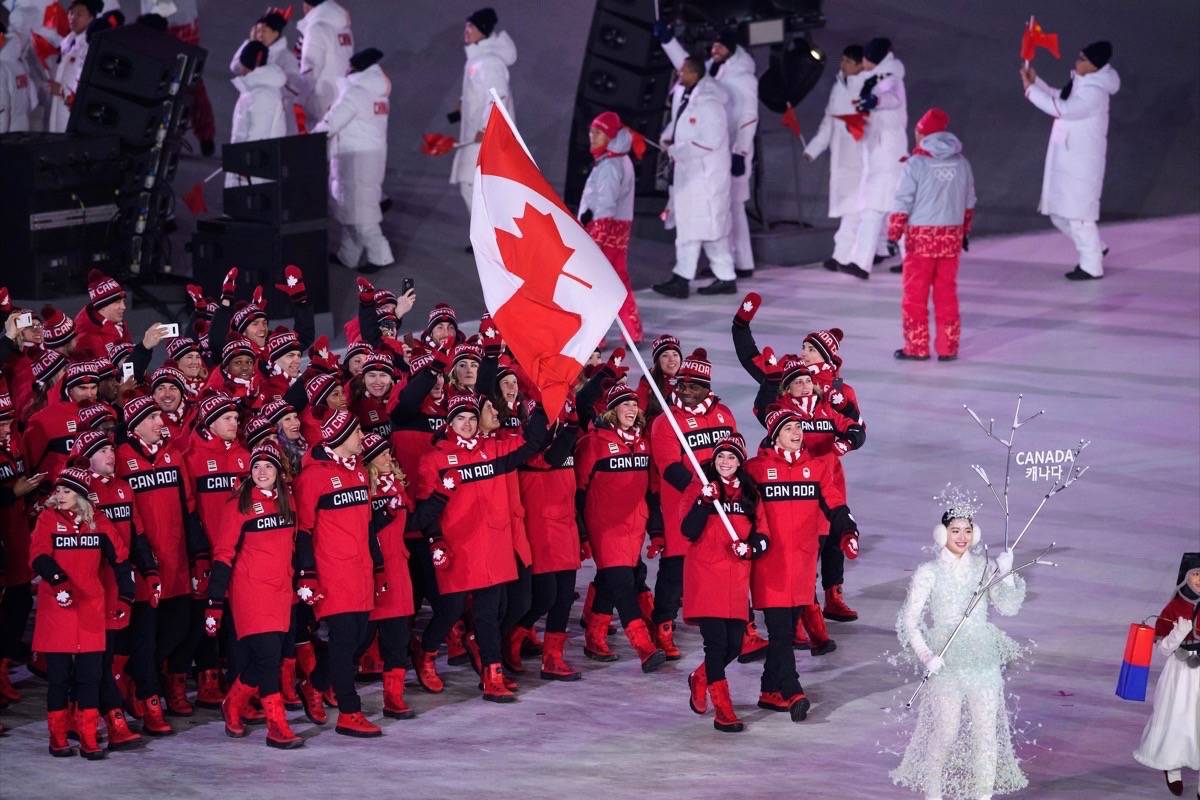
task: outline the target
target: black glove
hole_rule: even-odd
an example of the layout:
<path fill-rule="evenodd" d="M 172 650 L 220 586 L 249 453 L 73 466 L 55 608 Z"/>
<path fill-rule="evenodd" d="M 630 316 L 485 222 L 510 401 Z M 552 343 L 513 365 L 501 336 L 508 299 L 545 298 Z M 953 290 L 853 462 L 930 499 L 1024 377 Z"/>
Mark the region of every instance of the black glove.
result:
<path fill-rule="evenodd" d="M 866 113 L 872 111 L 878 104 L 878 97 L 872 94 L 865 96 L 857 101 L 857 108 L 860 113 Z"/>
<path fill-rule="evenodd" d="M 674 37 L 674 33 L 673 26 L 661 19 L 655 22 L 652 29 L 652 33 L 661 44 L 665 44 L 671 41 Z"/>
<path fill-rule="evenodd" d="M 458 124 L 461 119 L 461 112 L 457 109 L 446 114 L 446 118 L 450 124 Z"/>
<path fill-rule="evenodd" d="M 963 252 L 969 251 L 969 238 L 967 235 L 963 235 L 962 248 Z"/>
<path fill-rule="evenodd" d="M 731 156 L 731 174 L 736 177 L 744 175 L 746 170 L 745 158 L 742 154 L 733 153 Z"/>
<path fill-rule="evenodd" d="M 897 241 L 888 239 L 887 243 L 887 247 L 889 256 L 894 257 L 899 253 L 899 245 Z"/>
<path fill-rule="evenodd" d="M 581 225 L 586 226 L 592 221 L 593 217 L 593 213 L 591 209 L 588 209 L 579 217 Z"/>

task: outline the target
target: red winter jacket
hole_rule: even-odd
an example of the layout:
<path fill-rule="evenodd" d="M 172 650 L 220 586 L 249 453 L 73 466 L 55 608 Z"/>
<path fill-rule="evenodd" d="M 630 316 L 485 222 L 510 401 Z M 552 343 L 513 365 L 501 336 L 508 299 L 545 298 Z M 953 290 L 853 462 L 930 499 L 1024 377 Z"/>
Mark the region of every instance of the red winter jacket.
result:
<path fill-rule="evenodd" d="M 0 443 L 0 533 L 2 537 L 5 562 L 0 570 L 0 586 L 13 587 L 30 583 L 32 575 L 29 565 L 30 539 L 31 533 L 25 498 L 17 498 L 13 492 L 15 480 L 28 476 L 20 434 L 11 429 L 8 438 Z"/>
<path fill-rule="evenodd" d="M 350 405 L 350 410 L 356 417 L 364 433 L 374 433 L 388 439 L 392 432 L 391 416 L 401 389 L 400 385 L 393 385 L 391 393 L 385 398 L 375 398 L 368 395 L 353 401 Z"/>
<path fill-rule="evenodd" d="M 213 571 L 209 586 L 209 599 L 220 602 L 228 596 L 238 638 L 265 633 L 286 633 L 291 623 L 293 599 L 293 557 L 296 535 L 296 521 L 280 515 L 277 494 L 264 492 L 256 487 L 250 490 L 251 507 L 246 513 L 239 510 L 238 495 L 223 494 L 222 521 L 213 531 Z"/>
<path fill-rule="evenodd" d="M 323 422 L 331 413 L 327 406 L 323 405 L 318 407 L 309 405 L 302 409 L 299 415 L 301 426 L 301 434 L 305 441 L 318 443 L 322 441 L 321 427 Z"/>
<path fill-rule="evenodd" d="M 536 455 L 520 468 L 518 474 L 522 504 L 533 511 L 525 516 L 525 524 L 532 555 L 532 573 L 539 574 L 579 569 L 580 563 L 580 541 L 575 508 L 576 483 L 573 452 L 579 429 L 573 425 L 560 425 L 550 446 L 545 453 Z"/>
<path fill-rule="evenodd" d="M 655 471 L 660 479 L 659 491 L 666 543 L 665 556 L 669 557 L 686 555 L 689 544 L 679 531 L 682 519 L 681 492 L 694 478 L 694 471 L 667 419 L 659 417 L 650 426 L 651 453 Z M 670 409 L 700 464 L 710 460 L 715 446 L 737 429 L 733 413 L 714 396 L 710 396 L 711 403 L 706 410 L 694 413 L 673 404 Z"/>
<path fill-rule="evenodd" d="M 1183 597 L 1178 593 L 1169 601 L 1159 614 L 1155 624 L 1155 638 L 1161 638 L 1171 633 L 1178 618 L 1192 620 L 1194 624 L 1197 618 L 1198 606 Z M 1185 641 L 1190 643 L 1195 637 L 1194 632 L 1185 637 Z"/>
<path fill-rule="evenodd" d="M 519 466 L 507 473 L 505 477 L 512 514 L 511 532 L 514 551 L 521 564 L 527 568 L 532 567 L 532 550 L 526 524 L 526 512 L 521 493 L 521 486 L 518 474 Z M 516 440 L 519 445 L 521 438 L 520 421 L 514 416 L 504 426 L 492 434 L 486 435 L 482 438 L 494 437 L 501 440 Z"/>
<path fill-rule="evenodd" d="M 196 504 L 192 490 L 193 484 L 182 455 L 169 443 L 160 444 L 152 455 L 136 438 L 118 445 L 116 456 L 117 475 L 127 481 L 134 493 L 136 510 L 159 567 L 163 599 L 189 595 L 191 591 L 190 560 L 195 556 L 207 552 L 196 514 Z"/>
<path fill-rule="evenodd" d="M 271 398 L 265 396 L 262 378 L 257 370 L 252 371 L 250 379 L 236 380 L 226 373 L 223 368 L 218 368 L 211 371 L 206 383 L 206 388 L 211 388 L 229 395 L 235 399 L 242 410 L 256 414 Z"/>
<path fill-rule="evenodd" d="M 712 504 L 700 500 L 701 484 L 699 480 L 693 480 L 681 498 L 682 526 L 687 533 L 699 528 L 699 535 L 690 545 L 684 562 L 683 619 L 690 624 L 700 618 L 748 620 L 751 561 L 737 556 L 732 549 L 733 541 Z M 757 509 L 756 501 L 742 492 L 741 486 L 722 485 L 723 507 L 735 531 L 742 541 L 747 541 L 753 531 Z"/>
<path fill-rule="evenodd" d="M 649 514 L 647 503 L 650 479 L 649 448 L 645 439 L 639 436 L 633 442 L 626 442 L 619 433 L 599 423 L 578 444 L 575 456 L 575 472 L 577 487 L 577 508 L 582 508 L 582 517 L 597 569 L 635 566 L 639 560 Z"/>
<path fill-rule="evenodd" d="M 33 534 L 31 550 L 31 566 L 42 578 L 37 591 L 37 610 L 32 648 L 37 652 L 70 654 L 103 652 L 105 648 L 108 611 L 101 571 L 111 569 L 121 588 L 121 594 L 127 603 L 133 603 L 133 575 L 127 561 L 128 553 L 124 550 L 111 526 L 103 515 L 96 516 L 92 525 L 77 521 L 74 515 L 50 507 L 40 514 Z M 69 589 L 72 604 L 64 609 L 55 601 L 58 590 Z"/>
<path fill-rule="evenodd" d="M 336 460 L 323 445 L 318 445 L 310 451 L 294 484 L 297 513 L 297 546 L 300 553 L 297 563 L 303 572 L 315 571 L 324 598 L 315 605 L 318 618 L 352 612 L 370 612 L 374 605 L 373 563 L 369 543 L 371 512 L 365 467 L 356 459 L 350 467 Z"/>
<path fill-rule="evenodd" d="M 168 432 L 168 440 L 181 452 L 186 452 L 190 444 L 196 413 L 195 403 L 185 399 L 180 409 L 175 412 L 163 412 L 162 416 L 164 427 Z"/>
<path fill-rule="evenodd" d="M 415 487 L 421 458 L 433 449 L 434 435 L 445 426 L 445 409 L 443 403 L 435 402 L 428 395 L 436 379 L 436 372 L 431 368 L 421 370 L 408 379 L 403 389 L 394 395 L 397 399 L 392 411 L 390 423 L 392 432 L 389 439 L 394 457 L 408 480 L 410 487 Z"/>
<path fill-rule="evenodd" d="M 760 499 L 755 528 L 770 537 L 770 547 L 764 556 L 753 563 L 751 581 L 753 605 L 756 609 L 794 607 L 813 604 L 815 597 L 815 580 L 821 533 L 828 527 L 839 538 L 855 530 L 855 524 L 845 504 L 845 496 L 832 476 L 838 461 L 833 455 L 814 456 L 802 450 L 791 462 L 776 448 L 762 450 L 746 463 L 746 470 L 758 485 Z"/>
<path fill-rule="evenodd" d="M 127 323 L 114 323 L 103 318 L 93 311 L 90 304 L 86 304 L 74 317 L 74 322 L 76 335 L 75 346 L 72 357 L 77 360 L 106 358 L 109 354 L 108 344 L 132 343 Z"/>
<path fill-rule="evenodd" d="M 44 485 L 51 486 L 63 468 L 67 466 L 68 456 L 75 439 L 81 429 L 79 418 L 80 406 L 68 400 L 62 400 L 56 397 L 50 400 L 48 405 L 33 414 L 30 418 L 23 436 L 27 464 L 32 474 L 39 472 L 48 472 Z"/>
<path fill-rule="evenodd" d="M 94 509 L 105 516 L 111 525 L 117 542 L 128 553 L 132 563 L 143 575 L 135 574 L 135 600 L 148 601 L 149 593 L 144 576 L 148 573 L 158 574 L 149 543 L 145 538 L 143 525 L 134 503 L 134 493 L 127 482 L 117 477 L 104 477 L 93 472 L 92 490 L 95 496 Z M 102 571 L 106 593 L 106 602 L 110 612 L 116 609 L 118 600 L 118 587 L 113 575 L 107 571 Z M 124 629 L 130 623 L 130 618 L 115 619 L 110 614 L 107 627 L 111 630 Z"/>
<path fill-rule="evenodd" d="M 405 531 L 411 505 L 398 479 L 389 480 L 385 477 L 378 485 L 371 501 L 372 515 L 371 528 L 377 550 L 374 555 L 376 571 L 382 569 L 387 591 L 376 595 L 374 607 L 370 615 L 371 621 L 410 616 L 415 613 L 413 592 L 408 563 L 409 552 L 405 543 Z"/>
<path fill-rule="evenodd" d="M 210 543 L 214 540 L 217 530 L 225 515 L 227 500 L 241 479 L 250 473 L 250 456 L 244 445 L 237 441 L 227 442 L 206 433 L 196 432 L 191 438 L 191 446 L 186 455 L 186 464 L 193 481 L 193 488 L 198 516 Z"/>
<path fill-rule="evenodd" d="M 8 385 L 18 423 L 25 423 L 30 416 L 29 409 L 34 396 L 32 365 L 34 358 L 41 355 L 42 348 L 28 347 L 12 353 L 4 363 L 2 371 Z"/>

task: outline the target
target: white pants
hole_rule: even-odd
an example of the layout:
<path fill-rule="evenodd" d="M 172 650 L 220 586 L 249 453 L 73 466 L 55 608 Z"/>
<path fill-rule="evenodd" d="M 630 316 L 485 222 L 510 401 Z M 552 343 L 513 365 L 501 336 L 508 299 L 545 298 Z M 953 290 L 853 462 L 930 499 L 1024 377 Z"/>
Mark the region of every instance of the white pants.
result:
<path fill-rule="evenodd" d="M 395 260 L 389 244 L 383 234 L 379 222 L 365 225 L 341 225 L 341 239 L 337 254 L 340 261 L 348 267 L 357 268 L 365 250 L 368 263 L 385 266 L 391 264 Z"/>
<path fill-rule="evenodd" d="M 879 241 L 888 212 L 867 209 L 858 213 L 859 221 L 855 235 L 854 243 L 850 251 L 848 260 L 841 263 L 850 263 L 858 266 L 867 272 L 871 272 L 875 256 L 879 249 Z"/>
<path fill-rule="evenodd" d="M 731 202 L 731 224 L 727 243 L 737 270 L 753 270 L 755 266 L 745 203 L 746 201 L 734 199 Z"/>
<path fill-rule="evenodd" d="M 473 183 L 469 182 L 460 182 L 458 185 L 469 214 L 472 210 L 473 200 Z"/>
<path fill-rule="evenodd" d="M 1052 224 L 1073 242 L 1078 252 L 1080 269 L 1092 275 L 1103 276 L 1103 254 L 1104 246 L 1100 238 L 1096 221 L 1068 219 L 1054 214 L 1049 215 Z"/>
<path fill-rule="evenodd" d="M 720 280 L 732 281 L 736 279 L 728 238 L 710 241 L 701 241 L 697 240 L 683 241 L 677 238 L 675 243 L 676 255 L 676 263 L 673 273 L 688 280 L 695 278 L 701 248 L 707 254 L 710 268 L 715 277 Z"/>
<path fill-rule="evenodd" d="M 834 247 L 832 258 L 840 264 L 848 264 L 851 260 L 860 220 L 860 212 L 851 212 L 842 216 L 834 236 Z"/>

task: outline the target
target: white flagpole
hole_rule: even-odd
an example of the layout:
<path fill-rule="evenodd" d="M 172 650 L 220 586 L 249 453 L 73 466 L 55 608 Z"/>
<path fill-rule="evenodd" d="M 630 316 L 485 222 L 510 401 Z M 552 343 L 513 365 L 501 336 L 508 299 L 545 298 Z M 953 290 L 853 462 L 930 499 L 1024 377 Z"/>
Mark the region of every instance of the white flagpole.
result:
<path fill-rule="evenodd" d="M 531 152 L 521 136 L 517 127 L 508 112 L 496 90 L 493 86 L 489 91 L 494 101 L 493 106 L 498 109 L 509 126 L 518 142 L 522 147 L 526 154 L 536 167 L 536 161 L 533 157 Z"/>
<path fill-rule="evenodd" d="M 652 376 L 629 332 L 618 316 L 615 321 L 626 343 L 628 350 L 632 354 L 663 411 L 662 415 L 667 419 L 680 443 L 702 485 L 706 487 L 709 483 L 698 460 L 683 434 L 667 402 Z M 713 505 L 733 542 L 738 542 L 742 540 L 734 530 L 719 498 Z"/>

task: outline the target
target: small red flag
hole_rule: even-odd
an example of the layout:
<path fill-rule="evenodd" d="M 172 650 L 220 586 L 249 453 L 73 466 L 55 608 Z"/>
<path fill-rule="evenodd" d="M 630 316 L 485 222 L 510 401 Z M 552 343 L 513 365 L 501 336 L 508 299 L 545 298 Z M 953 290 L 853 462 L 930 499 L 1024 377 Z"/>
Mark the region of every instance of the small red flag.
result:
<path fill-rule="evenodd" d="M 644 157 L 647 146 L 644 135 L 634 129 L 629 128 L 632 140 L 631 151 L 636 159 L 640 161 Z"/>
<path fill-rule="evenodd" d="M 782 117 L 782 125 L 792 131 L 793 135 L 799 139 L 802 135 L 801 126 L 795 112 L 795 108 L 790 103 Z"/>
<path fill-rule="evenodd" d="M 428 133 L 423 135 L 421 149 L 421 153 L 432 156 L 440 156 L 449 153 L 457 142 L 455 138 L 450 136 L 438 133 Z"/>
<path fill-rule="evenodd" d="M 70 26 L 67 12 L 57 0 L 52 0 L 45 8 L 43 19 L 43 27 L 50 30 L 55 30 L 61 36 L 66 36 L 70 31 Z"/>
<path fill-rule="evenodd" d="M 297 126 L 297 130 L 299 134 L 304 134 L 308 133 L 307 128 L 307 121 L 305 109 L 302 104 L 297 103 L 293 105 L 293 113 L 295 117 Z"/>
<path fill-rule="evenodd" d="M 1039 23 L 1032 16 L 1024 29 L 1022 36 L 1020 50 L 1020 56 L 1023 61 L 1031 61 L 1039 48 L 1046 50 L 1057 59 L 1061 58 L 1059 48 L 1058 35 L 1044 32 Z"/>
<path fill-rule="evenodd" d="M 183 197 L 183 202 L 192 213 L 193 215 L 198 216 L 208 212 L 208 208 L 205 200 L 204 191 L 204 181 L 198 181 Z"/>
<path fill-rule="evenodd" d="M 45 70 L 49 71 L 49 59 L 58 55 L 59 49 L 44 37 L 35 32 L 31 34 L 33 52 Z"/>
<path fill-rule="evenodd" d="M 862 113 L 852 113 L 843 115 L 834 115 L 835 118 L 843 121 L 846 126 L 848 132 L 855 141 L 861 141 L 865 134 L 865 127 L 867 120 L 868 114 Z"/>

